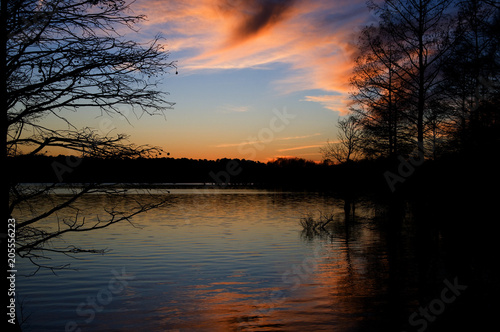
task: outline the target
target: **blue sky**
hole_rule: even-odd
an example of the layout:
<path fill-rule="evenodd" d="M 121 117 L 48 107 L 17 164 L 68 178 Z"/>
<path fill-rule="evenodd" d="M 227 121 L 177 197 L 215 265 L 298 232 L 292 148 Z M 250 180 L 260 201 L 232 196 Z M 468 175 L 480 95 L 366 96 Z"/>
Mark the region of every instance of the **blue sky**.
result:
<path fill-rule="evenodd" d="M 129 116 L 130 124 L 116 117 L 111 120 L 116 131 L 129 133 L 133 143 L 159 145 L 176 158 L 216 159 L 221 158 L 241 158 L 265 161 L 284 156 L 305 158 L 317 161 L 321 160 L 319 149 L 327 140 L 336 141 L 336 121 L 347 109 L 349 87 L 348 80 L 352 67 L 353 44 L 357 32 L 372 19 L 364 0 L 341 1 L 217 0 L 182 1 L 138 0 L 131 6 L 135 14 L 145 14 L 148 19 L 139 25 L 139 37 L 126 35 L 130 38 L 152 39 L 156 34 L 161 33 L 172 60 L 176 60 L 179 74 L 166 75 L 160 88 L 170 93 L 169 100 L 176 103 L 173 109 L 166 112 L 165 117 Z M 289 114 L 283 126 L 277 124 L 277 114 Z M 103 119 L 93 119 L 95 124 Z"/>

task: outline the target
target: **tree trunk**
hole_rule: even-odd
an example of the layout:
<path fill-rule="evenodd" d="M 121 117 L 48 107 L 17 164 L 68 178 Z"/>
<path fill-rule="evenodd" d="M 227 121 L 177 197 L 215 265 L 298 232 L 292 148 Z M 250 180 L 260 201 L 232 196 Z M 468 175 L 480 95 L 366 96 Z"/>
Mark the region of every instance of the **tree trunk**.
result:
<path fill-rule="evenodd" d="M 7 99 L 7 46 L 8 34 L 7 27 L 8 11 L 7 1 L 2 0 L 0 10 L 0 93 L 0 149 L 1 157 L 0 165 L 2 165 L 4 174 L 1 181 L 1 188 L 2 222 L 3 226 L 0 235 L 0 251 L 2 254 L 1 259 L 2 277 L 4 286 L 2 289 L 4 296 L 7 295 L 6 302 L 2 302 L 3 309 L 10 304 L 12 299 L 16 299 L 16 295 L 11 294 L 11 282 L 7 277 L 11 274 L 7 271 L 12 269 L 9 265 L 7 254 L 9 249 L 8 244 L 8 221 L 10 217 L 9 208 L 9 194 L 10 188 L 9 177 L 10 167 L 7 161 L 7 128 L 8 119 L 7 112 L 8 108 Z M 16 316 L 14 320 L 14 324 L 8 323 L 3 325 L 8 327 L 5 331 L 22 331 Z M 3 319 L 12 319 L 8 314 L 11 310 L 7 309 L 7 315 L 3 315 Z"/>
<path fill-rule="evenodd" d="M 417 110 L 417 141 L 418 153 L 420 156 L 424 156 L 424 124 L 425 96 L 425 69 L 426 69 L 424 49 L 424 20 L 425 14 L 424 9 L 424 5 L 420 1 L 419 12 L 419 18 L 418 37 L 419 47 L 418 51 L 419 69 L 418 95 Z"/>

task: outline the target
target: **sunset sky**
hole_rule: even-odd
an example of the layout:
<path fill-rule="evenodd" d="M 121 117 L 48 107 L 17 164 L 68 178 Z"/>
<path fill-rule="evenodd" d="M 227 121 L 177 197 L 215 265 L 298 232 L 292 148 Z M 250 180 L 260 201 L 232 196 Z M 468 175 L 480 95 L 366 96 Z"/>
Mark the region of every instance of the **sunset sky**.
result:
<path fill-rule="evenodd" d="M 159 145 L 169 152 L 171 157 L 203 159 L 232 158 L 251 159 L 265 162 L 281 156 L 294 156 L 318 161 L 322 159 L 318 149 L 328 140 L 334 141 L 336 137 L 336 124 L 338 117 L 345 113 L 348 96 L 352 46 L 357 31 L 372 19 L 365 0 L 301 0 L 289 1 L 267 0 L 138 0 L 131 6 L 135 14 L 145 14 L 148 19 L 140 25 L 139 38 L 147 40 L 161 32 L 172 60 L 177 60 L 178 75 L 173 71 L 165 77 L 161 89 L 170 93 L 169 99 L 177 104 L 162 117 L 130 117 L 130 124 L 116 118 L 112 119 L 117 131 L 129 133 L 133 143 Z"/>

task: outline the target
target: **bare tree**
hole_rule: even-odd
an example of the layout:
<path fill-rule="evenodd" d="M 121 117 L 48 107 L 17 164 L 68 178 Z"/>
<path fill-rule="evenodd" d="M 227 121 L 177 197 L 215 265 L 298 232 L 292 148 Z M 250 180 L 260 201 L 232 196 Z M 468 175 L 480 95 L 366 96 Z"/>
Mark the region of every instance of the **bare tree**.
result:
<path fill-rule="evenodd" d="M 493 118 L 488 116 L 484 119 L 487 102 L 495 99 L 495 85 L 498 85 L 498 74 L 500 69 L 498 60 L 499 52 L 499 43 L 498 29 L 500 25 L 498 1 L 471 0 L 460 2 L 458 13 L 457 44 L 449 62 L 444 67 L 444 80 L 441 84 L 441 89 L 444 97 L 439 105 L 446 110 L 446 134 L 453 137 L 452 141 L 455 148 L 463 149 L 467 146 L 474 146 L 479 136 L 490 130 L 490 126 L 495 122 Z"/>
<path fill-rule="evenodd" d="M 382 26 L 372 26 L 366 27 L 361 31 L 357 45 L 359 55 L 355 59 L 355 67 L 350 81 L 355 91 L 350 95 L 354 103 L 351 107 L 352 113 L 357 115 L 362 125 L 364 134 L 363 147 L 367 156 L 394 156 L 401 153 L 402 147 L 407 142 L 408 130 L 408 101 L 411 95 L 411 91 L 402 76 L 406 78 L 402 69 L 404 56 L 394 43 L 387 30 Z"/>
<path fill-rule="evenodd" d="M 55 249 L 48 246 L 49 241 L 70 232 L 83 232 L 103 228 L 124 220 L 129 221 L 138 214 L 160 206 L 164 202 L 159 195 L 124 196 L 124 190 L 95 183 L 80 184 L 77 188 L 66 189 L 65 195 L 54 195 L 59 183 L 33 187 L 22 186 L 18 179 L 9 177 L 9 159 L 21 155 L 33 155 L 56 148 L 78 158 L 91 157 L 123 159 L 154 156 L 161 152 L 161 148 L 147 145 L 139 146 L 129 143 L 125 134 L 111 136 L 98 130 L 72 123 L 68 115 L 76 112 L 94 112 L 98 115 L 126 117 L 125 107 L 131 107 L 137 114 L 162 115 L 173 106 L 159 86 L 162 76 L 177 65 L 170 61 L 159 36 L 143 44 L 126 38 L 125 33 L 134 33 L 136 25 L 144 20 L 144 16 L 131 14 L 130 5 L 123 0 L 2 0 L 0 19 L 0 72 L 2 165 L 7 176 L 2 178 L 3 217 L 16 219 L 17 243 L 17 255 L 31 259 L 39 267 L 57 268 L 39 262 L 51 252 L 71 254 L 89 249 L 71 247 Z M 77 203 L 89 194 L 98 194 L 128 200 L 126 209 L 119 204 L 110 204 L 103 212 L 92 219 L 82 215 Z M 37 226 L 42 219 L 57 218 L 64 211 L 73 211 L 73 217 L 61 219 L 56 230 L 48 230 Z"/>
<path fill-rule="evenodd" d="M 338 120 L 338 129 L 337 142 L 328 142 L 325 146 L 320 149 L 324 160 L 332 160 L 337 163 L 346 163 L 351 161 L 358 160 L 361 156 L 361 148 L 360 144 L 361 138 L 361 128 L 359 120 L 354 114 Z"/>
<path fill-rule="evenodd" d="M 430 102 L 440 95 L 439 89 L 435 89 L 441 80 L 442 65 L 451 54 L 451 50 L 454 44 L 453 39 L 454 23 L 449 14 L 454 2 L 453 0 L 386 0 L 382 5 L 378 5 L 373 2 L 369 4 L 380 16 L 382 28 L 387 30 L 387 35 L 392 37 L 392 43 L 403 57 L 395 63 L 399 77 L 404 80 L 413 92 L 414 107 L 413 116 L 416 128 L 416 140 L 420 154 L 424 154 L 424 140 L 426 129 L 426 115 L 432 111 L 429 107 Z"/>

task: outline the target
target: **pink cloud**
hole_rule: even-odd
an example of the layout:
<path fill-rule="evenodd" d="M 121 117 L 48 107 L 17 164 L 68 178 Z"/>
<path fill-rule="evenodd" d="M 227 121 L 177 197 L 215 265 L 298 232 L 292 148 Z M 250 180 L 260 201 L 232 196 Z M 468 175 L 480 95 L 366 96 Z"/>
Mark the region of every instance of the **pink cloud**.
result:
<path fill-rule="evenodd" d="M 184 73 L 208 69 L 255 68 L 266 68 L 275 63 L 282 63 L 288 65 L 290 69 L 288 76 L 273 81 L 273 85 L 278 92 L 285 93 L 316 89 L 325 91 L 325 96 L 307 97 L 309 101 L 318 102 L 326 108 L 342 112 L 340 105 L 345 99 L 349 88 L 348 81 L 352 68 L 351 54 L 353 49 L 354 32 L 366 21 L 369 15 L 364 0 L 340 1 L 305 0 L 285 1 L 243 0 L 174 0 L 170 1 L 150 0 L 139 0 L 134 6 L 136 12 L 145 13 L 148 17 L 147 27 L 162 27 L 171 51 L 184 51 L 187 55 L 178 62 Z M 342 97 L 333 96 L 342 93 Z"/>

